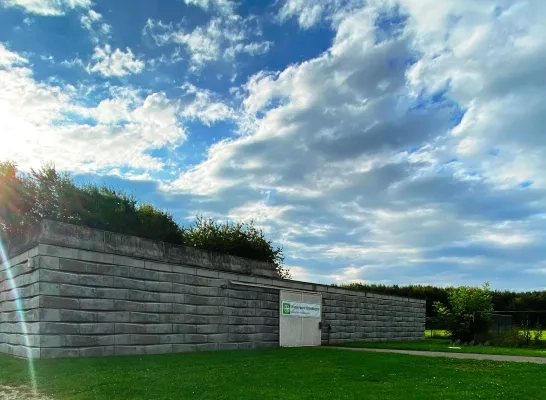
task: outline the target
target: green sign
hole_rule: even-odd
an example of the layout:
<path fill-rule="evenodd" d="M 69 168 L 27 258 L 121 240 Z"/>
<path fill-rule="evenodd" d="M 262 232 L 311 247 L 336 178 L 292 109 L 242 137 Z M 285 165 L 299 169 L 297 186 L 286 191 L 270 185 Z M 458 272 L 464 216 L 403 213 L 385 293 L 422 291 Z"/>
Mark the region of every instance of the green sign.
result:
<path fill-rule="evenodd" d="M 283 302 L 282 307 L 282 314 L 285 315 L 290 315 L 290 303 L 286 302 Z"/>
<path fill-rule="evenodd" d="M 300 317 L 321 318 L 321 304 L 316 304 L 306 303 L 294 301 L 282 301 L 281 312 L 282 316 Z"/>

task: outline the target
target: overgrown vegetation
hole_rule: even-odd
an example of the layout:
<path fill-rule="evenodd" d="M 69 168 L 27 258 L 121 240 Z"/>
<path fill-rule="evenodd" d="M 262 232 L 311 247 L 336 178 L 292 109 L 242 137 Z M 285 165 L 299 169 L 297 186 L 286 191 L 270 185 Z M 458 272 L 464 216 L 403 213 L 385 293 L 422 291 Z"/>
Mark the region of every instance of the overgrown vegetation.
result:
<path fill-rule="evenodd" d="M 281 277 L 288 278 L 290 273 L 283 265 L 284 260 L 282 247 L 276 247 L 253 222 L 243 223 L 220 223 L 211 219 L 197 217 L 196 221 L 188 227 L 183 227 L 176 222 L 172 214 L 146 203 L 141 203 L 133 196 L 121 190 L 89 184 L 76 185 L 69 174 L 58 172 L 53 165 L 49 164 L 28 173 L 19 172 L 14 162 L 0 162 L 0 239 L 5 240 L 33 230 L 43 219 L 47 219 L 86 226 L 92 228 L 130 235 L 177 244 L 182 244 L 205 250 L 219 252 L 269 263 Z"/>
<path fill-rule="evenodd" d="M 481 288 L 464 286 L 453 288 L 449 293 L 448 298 L 449 306 L 440 302 L 435 302 L 433 306 L 437 314 L 437 318 L 440 322 L 450 333 L 452 339 L 467 342 L 474 341 L 477 335 L 482 335 L 486 339 L 491 321 L 491 314 L 493 310 L 492 298 L 489 284 L 485 283 Z"/>

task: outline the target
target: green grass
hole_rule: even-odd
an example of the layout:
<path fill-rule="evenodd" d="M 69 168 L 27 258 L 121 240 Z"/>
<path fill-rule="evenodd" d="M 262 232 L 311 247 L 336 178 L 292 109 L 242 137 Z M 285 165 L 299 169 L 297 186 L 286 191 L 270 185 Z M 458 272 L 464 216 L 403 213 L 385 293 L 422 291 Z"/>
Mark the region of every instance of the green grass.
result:
<path fill-rule="evenodd" d="M 426 339 L 421 341 L 379 342 L 351 342 L 340 344 L 336 344 L 336 346 L 348 347 L 369 348 L 395 349 L 404 350 L 433 351 L 461 353 L 490 354 L 499 355 L 528 356 L 531 357 L 546 357 L 546 349 L 523 348 L 484 346 L 457 345 L 461 349 L 450 349 L 450 340 L 444 339 Z"/>
<path fill-rule="evenodd" d="M 426 330 L 424 335 L 428 338 L 449 338 L 450 335 L 448 331 L 444 330 Z M 541 336 L 540 340 L 542 340 L 546 341 L 546 331 L 542 331 L 544 332 L 541 332 Z M 534 339 L 535 335 L 535 330 L 530 330 L 531 338 Z M 523 330 L 519 332 L 521 333 L 522 337 L 524 336 L 524 332 Z"/>
<path fill-rule="evenodd" d="M 405 355 L 368 353 L 322 348 L 312 349 L 280 349 L 146 356 L 43 360 L 37 360 L 35 365 L 39 391 L 58 400 L 111 399 L 192 399 L 209 400 L 234 399 L 238 400 L 303 399 L 324 400 L 341 399 L 404 400 L 437 398 L 446 399 L 516 399 L 543 398 L 546 384 L 543 378 L 546 369 L 543 365 L 419 357 Z M 28 384 L 27 361 L 0 355 L 0 384 L 14 386 Z"/>

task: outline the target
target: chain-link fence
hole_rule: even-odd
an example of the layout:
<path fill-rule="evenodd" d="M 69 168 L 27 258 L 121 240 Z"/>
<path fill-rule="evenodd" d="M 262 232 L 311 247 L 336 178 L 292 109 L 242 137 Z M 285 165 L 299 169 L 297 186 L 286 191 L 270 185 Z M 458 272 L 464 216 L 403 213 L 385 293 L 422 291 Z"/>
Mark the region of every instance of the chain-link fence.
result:
<path fill-rule="evenodd" d="M 523 346 L 546 347 L 546 311 L 503 311 L 501 312 L 476 312 L 473 316 L 473 334 L 475 342 L 488 342 L 494 345 L 505 346 Z"/>

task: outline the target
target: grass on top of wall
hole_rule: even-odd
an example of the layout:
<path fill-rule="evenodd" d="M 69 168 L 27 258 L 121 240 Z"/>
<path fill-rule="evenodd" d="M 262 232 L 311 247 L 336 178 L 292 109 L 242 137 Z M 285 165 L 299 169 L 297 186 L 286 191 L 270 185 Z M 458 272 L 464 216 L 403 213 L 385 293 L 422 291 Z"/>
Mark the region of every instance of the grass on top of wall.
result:
<path fill-rule="evenodd" d="M 393 354 L 381 354 L 321 348 L 278 349 L 142 356 L 70 359 L 36 360 L 34 364 L 39 392 L 57 400 L 118 399 L 142 399 L 259 400 L 280 399 L 287 400 L 378 399 L 403 400 L 440 398 L 445 399 L 516 399 L 543 398 L 546 385 L 544 378 L 544 366 L 532 364 L 433 358 Z M 0 355 L 0 385 L 19 386 L 29 384 L 28 361 Z"/>

